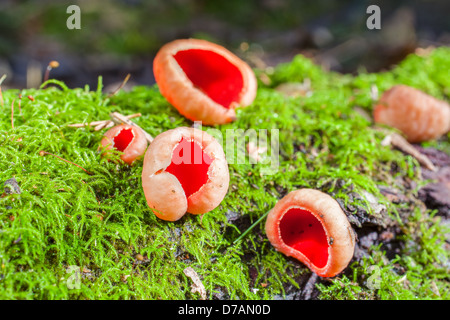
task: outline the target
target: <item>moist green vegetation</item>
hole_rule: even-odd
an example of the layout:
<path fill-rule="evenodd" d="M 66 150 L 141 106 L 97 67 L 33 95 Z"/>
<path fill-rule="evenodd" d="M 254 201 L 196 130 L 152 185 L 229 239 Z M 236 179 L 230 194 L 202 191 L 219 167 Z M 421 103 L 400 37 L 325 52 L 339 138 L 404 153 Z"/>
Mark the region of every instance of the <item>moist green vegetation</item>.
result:
<path fill-rule="evenodd" d="M 136 87 L 130 92 L 120 92 L 111 97 L 102 92 L 101 77 L 97 88 L 69 89 L 62 83 L 51 79 L 45 88 L 3 91 L 4 103 L 0 117 L 0 182 L 15 178 L 21 190 L 9 187 L 0 198 L 0 299 L 200 299 L 200 294 L 191 292 L 192 281 L 182 271 L 191 266 L 198 274 L 206 289 L 208 299 L 264 299 L 287 298 L 290 293 L 300 290 L 311 273 L 302 264 L 275 251 L 264 235 L 264 220 L 237 242 L 232 242 L 289 191 L 303 187 L 319 188 L 345 203 L 365 207 L 369 215 L 375 214 L 369 202 L 349 196 L 349 192 L 358 193 L 369 192 L 387 207 L 387 215 L 402 231 L 397 240 L 404 244 L 398 253 L 388 256 L 381 246 L 370 247 L 363 258 L 355 259 L 343 274 L 329 281 L 319 281 L 320 299 L 449 299 L 448 252 L 445 248 L 445 230 L 440 217 L 422 207 L 389 202 L 379 191 L 379 186 L 398 186 L 398 179 L 407 179 L 421 185 L 420 167 L 414 159 L 380 144 L 386 133 L 376 129 L 363 112 L 371 112 L 373 85 L 381 92 L 397 82 L 411 85 L 446 100 L 450 93 L 450 49 L 435 49 L 426 57 L 411 55 L 392 71 L 375 74 L 359 73 L 356 77 L 325 72 L 301 55 L 269 73 L 257 69 L 258 77 L 263 76 L 255 102 L 247 108 L 238 110 L 238 121 L 217 127 L 226 137 L 227 129 L 280 129 L 280 168 L 272 175 L 263 174 L 267 164 L 230 164 L 230 189 L 220 207 L 200 217 L 188 214 L 175 223 L 157 219 L 147 206 L 141 186 L 142 159 L 131 166 L 102 158 L 97 150 L 102 133 L 89 128 L 69 128 L 68 124 L 107 119 L 113 110 L 124 114 L 143 113 L 134 121 L 154 136 L 173 127 L 191 125 L 160 94 L 157 87 Z M 308 78 L 312 84 L 305 95 L 289 97 L 275 89 L 279 84 L 303 82 Z M 81 289 L 69 289 L 70 278 L 69 266 L 79 266 L 82 272 Z M 448 136 L 431 145 L 449 151 Z M 54 156 L 42 153 L 43 150 L 78 164 L 91 174 Z M 11 105 L 14 99 L 14 129 L 11 124 Z M 21 93 L 21 115 L 17 107 Z M 378 281 L 375 286 L 368 281 Z"/>

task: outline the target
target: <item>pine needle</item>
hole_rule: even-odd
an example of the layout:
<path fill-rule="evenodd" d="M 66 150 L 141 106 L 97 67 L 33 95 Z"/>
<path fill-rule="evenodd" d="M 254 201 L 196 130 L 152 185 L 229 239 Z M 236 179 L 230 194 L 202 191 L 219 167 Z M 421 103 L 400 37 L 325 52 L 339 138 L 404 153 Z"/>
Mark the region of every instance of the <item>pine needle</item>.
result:
<path fill-rule="evenodd" d="M 88 174 L 91 175 L 93 175 L 94 174 L 90 172 L 85 169 L 79 165 L 63 158 L 54 154 L 41 150 L 39 153 L 41 156 L 46 155 L 51 155 L 59 159 L 68 163 L 76 166 L 80 168 Z"/>

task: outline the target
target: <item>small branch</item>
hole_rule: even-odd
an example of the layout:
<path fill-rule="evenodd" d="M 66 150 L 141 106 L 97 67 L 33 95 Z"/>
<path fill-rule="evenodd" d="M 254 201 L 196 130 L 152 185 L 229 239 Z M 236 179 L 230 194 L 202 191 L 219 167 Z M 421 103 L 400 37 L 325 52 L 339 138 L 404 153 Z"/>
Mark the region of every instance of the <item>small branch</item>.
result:
<path fill-rule="evenodd" d="M 142 130 L 148 142 L 150 143 L 153 141 L 153 137 L 149 134 L 146 131 L 136 124 L 128 119 L 128 118 L 117 112 L 114 112 L 110 114 L 110 116 L 112 120 L 115 124 L 120 124 L 125 123 L 129 125 L 135 126 Z"/>
<path fill-rule="evenodd" d="M 79 128 L 89 126 L 94 127 L 94 131 L 98 131 L 105 128 L 109 128 L 113 126 L 114 126 L 114 121 L 110 120 L 103 120 L 99 121 L 95 121 L 90 123 L 84 123 L 70 124 L 67 126 L 72 127 Z M 141 113 L 138 113 L 130 115 L 125 117 L 128 119 L 136 118 L 141 116 Z"/>
<path fill-rule="evenodd" d="M 382 145 L 386 146 L 387 145 L 391 145 L 395 147 L 405 153 L 410 155 L 415 158 L 418 162 L 426 168 L 432 171 L 437 171 L 437 169 L 428 157 L 419 151 L 405 139 L 399 134 L 394 133 L 389 135 L 382 141 Z"/>
<path fill-rule="evenodd" d="M 67 126 L 77 128 L 89 126 L 94 126 L 94 130 L 97 131 L 107 128 L 113 127 L 115 125 L 123 124 L 123 123 L 134 126 L 142 130 L 148 142 L 150 143 L 153 141 L 153 137 L 143 129 L 129 119 L 135 118 L 141 116 L 141 113 L 134 114 L 127 116 L 125 116 L 117 112 L 112 112 L 110 115 L 111 119 L 109 120 L 95 121 L 90 123 L 86 123 L 70 124 Z"/>
<path fill-rule="evenodd" d="M 108 125 L 106 124 L 112 123 L 113 125 L 115 124 L 111 121 L 106 121 L 104 122 L 103 122 L 99 124 L 94 127 L 94 131 L 99 131 L 103 129 Z"/>
<path fill-rule="evenodd" d="M 42 156 L 46 155 L 50 155 L 55 157 L 70 164 L 74 165 L 78 167 L 87 173 L 87 174 L 92 175 L 94 174 L 90 172 L 85 169 L 79 165 L 70 161 L 67 160 L 61 157 L 56 155 L 42 150 L 38 153 Z"/>
<path fill-rule="evenodd" d="M 313 290 L 314 292 L 315 285 L 318 279 L 318 275 L 317 274 L 313 272 L 311 276 L 305 285 L 303 289 L 302 294 L 304 300 L 310 300 L 312 296 Z"/>
<path fill-rule="evenodd" d="M 103 123 L 111 121 L 112 120 L 102 120 L 100 121 L 96 121 L 89 123 L 84 123 L 70 124 L 67 126 L 72 127 L 79 128 L 89 126 L 96 126 Z"/>

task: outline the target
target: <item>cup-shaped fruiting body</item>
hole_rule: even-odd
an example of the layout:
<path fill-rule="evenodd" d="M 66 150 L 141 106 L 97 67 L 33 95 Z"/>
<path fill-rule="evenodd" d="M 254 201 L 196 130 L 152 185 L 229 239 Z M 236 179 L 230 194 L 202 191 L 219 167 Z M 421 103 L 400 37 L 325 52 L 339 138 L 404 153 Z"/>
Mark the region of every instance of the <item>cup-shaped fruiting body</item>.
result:
<path fill-rule="evenodd" d="M 137 158 L 143 156 L 147 148 L 148 144 L 147 140 L 142 130 L 138 127 L 126 124 L 122 124 L 113 127 L 106 132 L 101 142 L 101 147 L 104 152 L 113 148 L 123 153 L 120 157 L 124 162 L 131 165 Z"/>
<path fill-rule="evenodd" d="M 145 155 L 142 176 L 142 184 L 147 203 L 157 217 L 169 221 L 175 221 L 179 219 L 187 212 L 194 214 L 201 214 L 209 212 L 218 206 L 226 195 L 229 184 L 229 175 L 228 166 L 222 146 L 209 134 L 199 129 L 184 127 L 180 127 L 162 133 L 156 137 L 150 145 Z"/>
<path fill-rule="evenodd" d="M 158 52 L 153 62 L 154 76 L 162 95 L 185 117 L 194 121 L 201 121 L 207 125 L 221 124 L 230 122 L 236 118 L 235 108 L 239 106 L 247 106 L 252 103 L 256 95 L 257 85 L 256 77 L 249 65 L 228 50 L 221 46 L 205 40 L 193 39 L 179 39 L 164 45 Z"/>
<path fill-rule="evenodd" d="M 352 258 L 354 253 L 355 241 L 354 233 L 346 216 L 336 201 L 328 195 L 320 191 L 312 189 L 301 189 L 291 192 L 281 199 L 268 214 L 265 227 L 268 238 L 272 245 L 279 251 L 288 256 L 292 256 L 303 263 L 318 275 L 322 277 L 332 277 L 343 271 Z"/>
<path fill-rule="evenodd" d="M 398 129 L 404 133 L 408 141 L 414 143 L 436 139 L 446 133 L 450 130 L 450 107 L 448 103 L 437 99 L 417 89 L 404 85 L 397 85 L 384 92 L 374 109 L 374 119 L 376 123 L 385 124 Z"/>

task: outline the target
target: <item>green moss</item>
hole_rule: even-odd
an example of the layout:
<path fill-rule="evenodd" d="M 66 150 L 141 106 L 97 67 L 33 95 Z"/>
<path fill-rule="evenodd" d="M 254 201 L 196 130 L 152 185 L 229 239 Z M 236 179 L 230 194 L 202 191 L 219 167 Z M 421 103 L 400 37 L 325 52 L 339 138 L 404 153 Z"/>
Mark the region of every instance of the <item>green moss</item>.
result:
<path fill-rule="evenodd" d="M 349 190 L 358 193 L 366 191 L 375 195 L 387 206 L 389 215 L 399 222 L 404 231 L 403 242 L 408 244 L 398 257 L 388 260 L 380 248 L 373 248 L 367 257 L 353 263 L 344 274 L 330 282 L 318 284 L 322 299 L 351 299 L 448 298 L 448 285 L 444 263 L 449 253 L 443 249 L 443 225 L 427 212 L 413 210 L 407 222 L 398 220 L 399 205 L 391 203 L 380 194 L 378 185 L 395 185 L 395 177 L 407 177 L 420 183 L 417 162 L 395 150 L 379 145 L 384 136 L 355 108 L 372 111 L 371 88 L 375 84 L 381 92 L 397 82 L 409 84 L 441 98 L 448 96 L 450 86 L 446 72 L 450 57 L 449 49 L 437 49 L 426 57 L 410 56 L 392 71 L 376 74 L 361 73 L 355 77 L 326 72 L 300 55 L 289 64 L 280 65 L 270 74 L 271 86 L 264 86 L 261 82 L 256 100 L 251 106 L 238 110 L 238 121 L 217 128 L 225 137 L 228 129 L 279 129 L 280 147 L 279 169 L 272 175 L 264 175 L 265 164 L 230 164 L 230 190 L 221 205 L 203 217 L 187 215 L 177 222 L 170 223 L 157 219 L 146 205 L 140 182 L 142 160 L 130 167 L 105 160 L 96 150 L 103 134 L 90 128 L 74 129 L 66 124 L 108 119 L 111 110 L 126 114 L 143 113 L 135 121 L 153 136 L 172 128 L 191 125 L 160 94 L 157 87 L 140 86 L 109 98 L 101 92 L 101 78 L 95 91 L 85 88 L 69 89 L 62 83 L 52 80 L 45 89 L 11 90 L 3 92 L 4 104 L 0 118 L 0 183 L 14 177 L 20 185 L 21 194 L 4 194 L 0 199 L 0 298 L 14 299 L 197 299 L 200 295 L 191 293 L 191 280 L 182 273 L 188 265 L 196 270 L 205 286 L 208 298 L 245 299 L 270 299 L 300 289 L 299 280 L 311 273 L 303 265 L 276 252 L 264 236 L 264 219 L 242 239 L 233 244 L 234 240 L 288 192 L 301 187 L 318 188 L 347 203 L 358 201 L 349 197 Z M 311 95 L 288 98 L 274 89 L 279 83 L 304 81 L 311 79 Z M 84 268 L 80 289 L 68 289 L 69 266 Z M 366 285 L 372 265 L 381 269 L 381 289 L 371 289 Z M 41 149 L 78 164 L 92 174 L 50 155 L 40 155 Z M 15 98 L 14 130 L 11 126 L 10 106 Z M 449 150 L 448 138 L 438 143 L 441 150 Z M 22 96 L 20 116 L 17 106 L 19 92 Z M 136 253 L 146 256 L 144 261 L 135 260 Z M 373 213 L 367 201 L 360 204 Z"/>
<path fill-rule="evenodd" d="M 322 293 L 321 298 L 326 299 L 382 299 L 386 300 L 439 299 L 448 300 L 450 293 L 450 285 L 448 281 L 448 253 L 445 249 L 445 235 L 450 230 L 440 223 L 440 218 L 433 217 L 433 215 L 426 215 L 415 209 L 411 220 L 407 225 L 410 231 L 405 234 L 404 239 L 406 246 L 401 255 L 397 255 L 394 259 L 388 260 L 383 250 L 378 246 L 370 249 L 371 255 L 363 258 L 359 263 L 355 262 L 351 267 L 353 271 L 352 275 L 334 279 L 331 285 L 318 284 Z"/>

